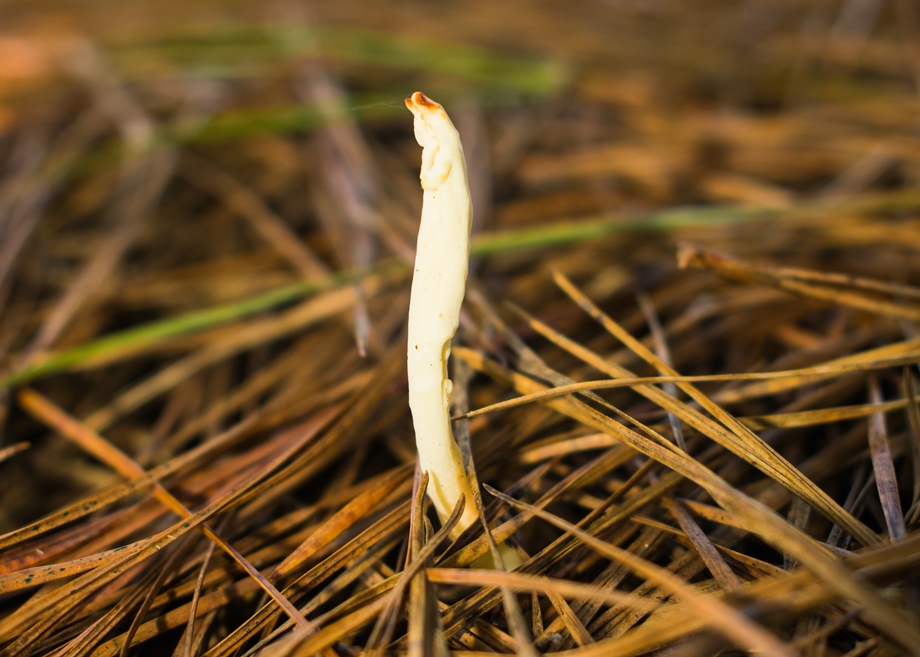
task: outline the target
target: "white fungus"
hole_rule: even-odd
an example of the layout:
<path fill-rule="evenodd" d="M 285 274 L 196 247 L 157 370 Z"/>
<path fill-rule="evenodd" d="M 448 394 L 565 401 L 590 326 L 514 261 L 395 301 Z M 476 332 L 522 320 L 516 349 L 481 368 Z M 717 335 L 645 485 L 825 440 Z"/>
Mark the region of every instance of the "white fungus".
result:
<path fill-rule="evenodd" d="M 424 194 L 408 318 L 408 365 L 409 399 L 415 430 L 421 470 L 429 473 L 428 494 L 441 521 L 448 518 L 461 494 L 465 499 L 465 508 L 452 533 L 453 538 L 478 520 L 469 481 L 464 471 L 460 452 L 452 434 L 448 404 L 453 385 L 446 373 L 452 338 L 457 330 L 468 270 L 470 232 L 472 212 L 465 162 L 459 135 L 443 108 L 420 92 L 415 92 L 405 103 L 413 113 L 415 137 L 423 149 L 420 179 Z"/>

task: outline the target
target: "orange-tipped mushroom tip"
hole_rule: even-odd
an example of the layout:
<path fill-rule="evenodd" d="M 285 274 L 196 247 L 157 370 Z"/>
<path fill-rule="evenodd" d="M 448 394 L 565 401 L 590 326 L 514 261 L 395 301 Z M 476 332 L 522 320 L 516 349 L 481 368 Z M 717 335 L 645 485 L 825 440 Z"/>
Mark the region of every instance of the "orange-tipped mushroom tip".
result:
<path fill-rule="evenodd" d="M 430 111 L 441 109 L 440 105 L 426 96 L 421 91 L 415 91 L 410 98 L 405 99 L 406 106 L 411 110 L 417 110 L 426 109 Z"/>

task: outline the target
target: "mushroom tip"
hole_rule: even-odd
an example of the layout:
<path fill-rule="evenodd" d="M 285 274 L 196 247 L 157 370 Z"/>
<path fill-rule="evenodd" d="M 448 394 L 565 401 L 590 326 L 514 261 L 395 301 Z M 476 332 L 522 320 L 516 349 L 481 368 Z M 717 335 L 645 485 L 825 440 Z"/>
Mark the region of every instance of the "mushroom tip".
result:
<path fill-rule="evenodd" d="M 424 109 L 431 110 L 435 110 L 442 109 L 440 105 L 436 102 L 427 97 L 424 93 L 417 91 L 412 94 L 410 98 L 405 99 L 406 106 L 413 112 L 420 111 Z"/>

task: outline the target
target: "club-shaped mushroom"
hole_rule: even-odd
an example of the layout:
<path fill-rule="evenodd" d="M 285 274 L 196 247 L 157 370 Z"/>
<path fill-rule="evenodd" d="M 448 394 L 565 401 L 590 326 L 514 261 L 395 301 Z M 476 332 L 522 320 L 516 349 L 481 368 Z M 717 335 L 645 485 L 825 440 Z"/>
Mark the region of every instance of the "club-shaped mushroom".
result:
<path fill-rule="evenodd" d="M 468 270 L 470 232 L 472 212 L 465 162 L 459 135 L 442 106 L 416 91 L 405 103 L 413 114 L 416 139 L 423 149 L 420 178 L 423 191 L 423 205 L 411 291 L 408 321 L 408 366 L 409 400 L 415 431 L 421 469 L 429 474 L 428 494 L 440 519 L 444 521 L 450 514 L 461 494 L 465 499 L 465 509 L 453 532 L 453 538 L 479 519 L 459 450 L 452 433 L 449 406 L 452 383 L 448 376 L 447 365 L 453 336 L 457 330 Z"/>

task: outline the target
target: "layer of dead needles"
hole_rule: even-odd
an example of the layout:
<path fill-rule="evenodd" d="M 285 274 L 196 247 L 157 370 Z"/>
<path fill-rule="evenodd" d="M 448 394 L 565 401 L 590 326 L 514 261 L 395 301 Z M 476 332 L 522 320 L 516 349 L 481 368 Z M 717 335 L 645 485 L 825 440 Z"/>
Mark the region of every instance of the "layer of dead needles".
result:
<path fill-rule="evenodd" d="M 907 0 L 601 3 L 241 2 L 6 3 L 0 33 L 0 568 L 0 655 L 418 655 L 553 654 L 577 657 L 644 654 L 894 655 L 920 652 L 920 191 L 920 37 L 916 7 Z M 458 435 L 475 470 L 492 536 L 513 543 L 525 562 L 514 573 L 468 567 L 491 548 L 481 527 L 453 542 L 426 507 L 406 399 L 404 323 L 421 194 L 416 180 L 419 154 L 401 98 L 418 88 L 448 106 L 464 138 L 476 208 L 470 289 L 453 360 Z"/>

